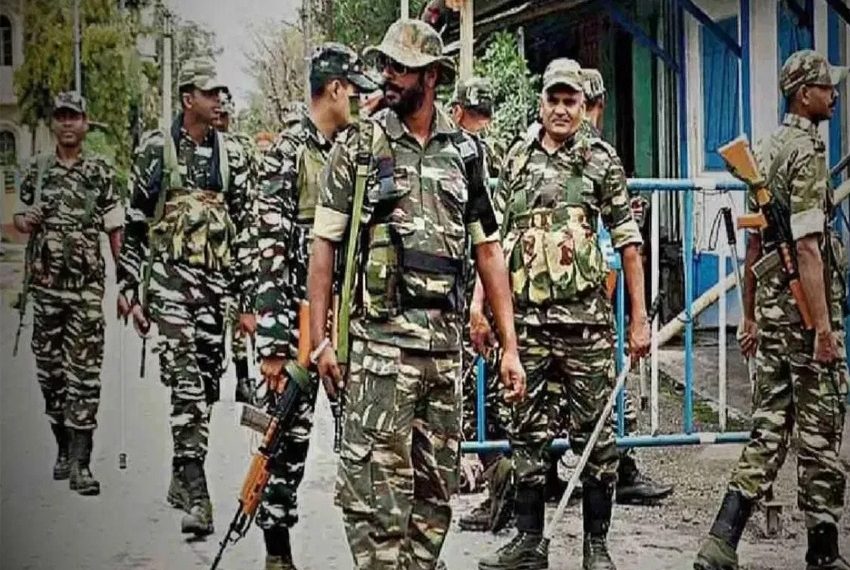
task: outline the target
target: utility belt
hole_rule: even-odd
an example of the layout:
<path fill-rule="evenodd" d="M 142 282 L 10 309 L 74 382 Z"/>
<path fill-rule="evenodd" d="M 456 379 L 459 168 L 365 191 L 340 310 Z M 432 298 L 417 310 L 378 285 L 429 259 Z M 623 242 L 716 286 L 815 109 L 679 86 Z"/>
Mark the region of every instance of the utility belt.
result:
<path fill-rule="evenodd" d="M 219 271 L 229 268 L 231 261 L 231 244 L 236 231 L 229 214 L 225 196 L 222 192 L 207 190 L 170 189 L 166 198 L 161 217 L 151 225 L 151 247 L 156 247 L 171 259 L 185 263 L 190 266 Z"/>
<path fill-rule="evenodd" d="M 431 309 L 458 313 L 464 309 L 465 261 L 462 257 L 455 258 L 404 247 L 403 240 L 394 226 L 388 223 L 379 223 L 368 227 L 364 233 L 365 243 L 362 249 L 364 258 L 363 268 L 362 305 L 366 317 L 375 321 L 386 320 L 410 309 Z"/>
<path fill-rule="evenodd" d="M 93 228 L 85 228 L 78 224 L 57 224 L 45 222 L 38 233 L 34 235 L 33 256 L 30 269 L 33 283 L 47 287 L 71 290 L 81 289 L 93 282 L 102 280 L 105 270 L 105 265 L 100 253 L 99 232 Z"/>
<path fill-rule="evenodd" d="M 515 305 L 520 307 L 533 306 L 543 307 L 572 302 L 600 288 L 604 284 L 608 271 L 608 267 L 598 243 L 594 219 L 588 215 L 587 210 L 582 205 L 570 205 L 557 208 L 539 208 L 515 216 L 511 219 L 510 230 L 504 242 Z"/>

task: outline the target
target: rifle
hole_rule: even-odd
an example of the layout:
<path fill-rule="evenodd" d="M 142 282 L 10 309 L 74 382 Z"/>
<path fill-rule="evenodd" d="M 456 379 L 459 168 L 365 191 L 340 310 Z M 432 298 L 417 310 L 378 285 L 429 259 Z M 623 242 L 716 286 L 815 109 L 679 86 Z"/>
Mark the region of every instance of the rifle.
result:
<path fill-rule="evenodd" d="M 292 422 L 292 416 L 303 393 L 309 392 L 311 379 L 308 370 L 310 360 L 309 303 L 302 300 L 299 311 L 299 337 L 297 361 L 290 362 L 285 366 L 286 383 L 282 393 L 277 396 L 274 409 L 271 415 L 249 406 L 244 406 L 241 423 L 264 434 L 262 443 L 253 456 L 238 499 L 238 507 L 211 567 L 214 570 L 218 567 L 226 547 L 237 542 L 246 535 L 256 515 L 257 510 L 262 500 L 262 496 L 271 474 L 268 468 L 269 462 L 279 453 L 284 441 L 283 437 L 286 429 Z"/>
<path fill-rule="evenodd" d="M 797 262 L 794 242 L 786 209 L 777 200 L 768 189 L 768 183 L 760 172 L 746 136 L 741 136 L 718 149 L 730 172 L 745 183 L 753 190 L 760 212 L 741 216 L 737 219 L 737 227 L 757 229 L 764 233 L 766 241 L 776 244 L 776 250 L 763 257 L 752 269 L 758 274 L 763 274 L 778 264 L 796 302 L 805 329 L 811 330 L 814 325 L 810 309 L 801 284 Z"/>
<path fill-rule="evenodd" d="M 32 234 L 28 239 L 25 251 L 24 268 L 24 274 L 21 293 L 19 294 L 18 301 L 19 320 L 15 336 L 13 352 L 13 356 L 17 356 L 20 337 L 22 330 L 26 312 L 32 277 L 30 267 L 33 261 L 35 244 L 36 240 Z"/>

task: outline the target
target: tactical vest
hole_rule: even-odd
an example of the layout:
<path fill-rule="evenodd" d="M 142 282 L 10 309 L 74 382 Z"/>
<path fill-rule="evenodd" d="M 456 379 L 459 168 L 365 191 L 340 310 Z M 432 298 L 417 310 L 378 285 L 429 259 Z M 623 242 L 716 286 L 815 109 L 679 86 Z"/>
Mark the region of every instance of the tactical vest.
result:
<path fill-rule="evenodd" d="M 93 225 L 96 205 L 98 195 L 88 190 L 85 194 L 82 217 L 73 223 L 58 222 L 52 219 L 58 211 L 63 200 L 62 195 L 56 198 L 57 202 L 45 204 L 43 210 L 44 220 L 39 229 L 31 236 L 33 256 L 30 262 L 33 282 L 44 286 L 65 289 L 80 289 L 88 283 L 102 279 L 105 269 L 104 262 L 100 253 L 99 229 Z M 36 157 L 36 180 L 32 205 L 37 205 L 41 200 L 46 175 L 55 163 L 55 156 L 51 154 L 41 154 Z"/>
<path fill-rule="evenodd" d="M 573 301 L 592 291 L 599 290 L 609 270 L 597 238 L 597 222 L 599 215 L 593 180 L 584 174 L 586 162 L 574 165 L 569 177 L 557 176 L 548 179 L 534 180 L 530 185 L 524 181 L 511 195 L 507 206 L 504 245 L 515 303 L 519 306 L 545 306 Z M 510 180 L 517 181 L 529 175 L 527 165 L 529 157 L 527 153 L 513 156 L 508 164 Z M 540 205 L 542 198 L 555 206 Z"/>
<path fill-rule="evenodd" d="M 368 220 L 364 222 L 361 247 L 363 274 L 360 296 L 366 317 L 372 320 L 385 320 L 411 309 L 434 309 L 455 312 L 463 310 L 467 235 L 464 220 L 464 214 L 469 195 L 467 181 L 481 180 L 479 151 L 469 139 L 460 133 L 453 137 L 444 152 L 456 152 L 463 165 L 463 176 L 443 176 L 437 183 L 439 187 L 436 193 L 419 192 L 416 196 L 411 195 L 416 182 L 412 178 L 419 175 L 414 169 L 405 165 L 404 148 L 397 157 L 388 137 L 380 124 L 370 121 L 362 131 L 358 157 L 371 152 L 372 172 L 367 188 Z M 422 199 L 422 213 L 417 214 L 414 199 Z"/>
<path fill-rule="evenodd" d="M 319 151 L 310 148 L 307 144 L 302 144 L 297 157 L 297 174 L 298 204 L 297 221 L 299 225 L 312 224 L 315 217 L 315 209 L 319 199 L 321 177 L 325 164 L 324 159 Z"/>
<path fill-rule="evenodd" d="M 229 268 L 231 260 L 230 245 L 237 229 L 230 217 L 227 201 L 229 186 L 229 166 L 224 138 L 219 132 L 214 133 L 218 140 L 219 168 L 222 184 L 222 190 L 187 189 L 180 173 L 176 146 L 172 136 L 165 132 L 162 158 L 163 164 L 161 186 L 154 217 L 150 225 L 150 237 L 152 252 L 154 248 L 173 260 L 180 261 L 190 266 L 219 271 Z"/>

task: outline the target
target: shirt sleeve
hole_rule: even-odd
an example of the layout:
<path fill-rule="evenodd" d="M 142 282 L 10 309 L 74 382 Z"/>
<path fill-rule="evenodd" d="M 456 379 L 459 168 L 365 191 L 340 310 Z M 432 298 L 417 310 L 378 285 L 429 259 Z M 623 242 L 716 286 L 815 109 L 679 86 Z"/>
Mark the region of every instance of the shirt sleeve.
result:
<path fill-rule="evenodd" d="M 612 245 L 616 249 L 621 249 L 630 244 L 641 245 L 643 241 L 638 225 L 634 219 L 630 205 L 630 199 L 624 170 L 620 161 L 612 149 L 598 145 L 593 145 L 591 152 L 591 159 L 587 167 L 587 171 L 596 183 L 597 196 L 599 200 L 602 222 L 610 232 Z"/>
<path fill-rule="evenodd" d="M 482 147 L 477 143 L 478 153 L 473 166 L 467 174 L 469 178 L 467 182 L 468 186 L 468 201 L 464 215 L 464 219 L 472 244 L 477 245 L 485 242 L 498 240 L 499 225 L 497 220 L 496 213 L 487 188 L 488 181 Z"/>
<path fill-rule="evenodd" d="M 826 221 L 825 210 L 825 205 L 828 181 L 826 176 L 825 157 L 815 149 L 814 144 L 800 146 L 791 153 L 788 163 L 788 179 L 790 202 L 790 223 L 793 240 L 797 240 L 810 235 L 823 233 Z"/>
<path fill-rule="evenodd" d="M 345 239 L 345 233 L 351 213 L 356 174 L 355 169 L 355 154 L 358 147 L 360 134 L 353 134 L 347 140 L 337 142 L 332 149 L 322 177 L 320 192 L 319 203 L 316 208 L 313 232 L 314 236 L 338 243 Z"/>
<path fill-rule="evenodd" d="M 236 232 L 231 244 L 231 259 L 235 261 L 231 271 L 231 292 L 236 300 L 241 313 L 253 313 L 256 294 L 256 257 L 255 253 L 256 235 L 257 203 L 256 186 L 250 178 L 250 167 L 245 150 L 236 139 L 226 136 L 224 140 L 228 156 L 230 176 L 230 216 L 236 227 Z"/>
<path fill-rule="evenodd" d="M 290 249 L 297 212 L 297 146 L 295 140 L 282 135 L 264 156 L 260 166 L 258 201 L 258 248 L 257 309 L 258 319 L 257 350 L 263 358 L 291 356 L 292 339 L 291 335 L 297 314 L 293 309 L 295 299 L 304 298 L 304 292 L 299 292 L 298 297 L 292 287 L 291 275 L 302 271 L 306 275 L 306 267 L 289 267 L 294 256 Z"/>
<path fill-rule="evenodd" d="M 109 233 L 122 228 L 125 222 L 125 213 L 121 198 L 115 187 L 115 180 L 114 171 L 110 165 L 103 164 L 103 177 L 99 205 L 102 221 L 102 231 Z"/>

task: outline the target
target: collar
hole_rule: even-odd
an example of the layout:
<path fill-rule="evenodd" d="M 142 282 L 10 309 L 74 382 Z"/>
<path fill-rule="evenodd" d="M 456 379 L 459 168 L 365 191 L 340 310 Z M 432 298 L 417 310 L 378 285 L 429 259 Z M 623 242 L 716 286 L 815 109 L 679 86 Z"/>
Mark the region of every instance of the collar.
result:
<path fill-rule="evenodd" d="M 794 113 L 786 113 L 783 120 L 783 125 L 802 130 L 814 135 L 818 135 L 818 131 L 816 126 L 812 121 Z"/>
<path fill-rule="evenodd" d="M 215 129 L 211 126 L 209 126 L 202 142 L 198 145 L 195 141 L 191 136 L 185 126 L 181 124 L 180 131 L 180 140 L 187 140 L 194 146 L 213 146 L 213 138 L 211 138 L 215 136 Z"/>
<path fill-rule="evenodd" d="M 306 112 L 302 118 L 302 125 L 307 135 L 307 137 L 313 140 L 317 147 L 323 150 L 329 148 L 333 145 L 333 141 L 327 139 L 315 124 L 309 114 Z"/>
<path fill-rule="evenodd" d="M 431 138 L 450 135 L 460 130 L 455 124 L 448 114 L 435 104 L 431 127 Z M 388 109 L 385 118 L 385 130 L 388 137 L 394 140 L 398 140 L 403 136 L 410 133 L 409 129 L 392 109 Z"/>

